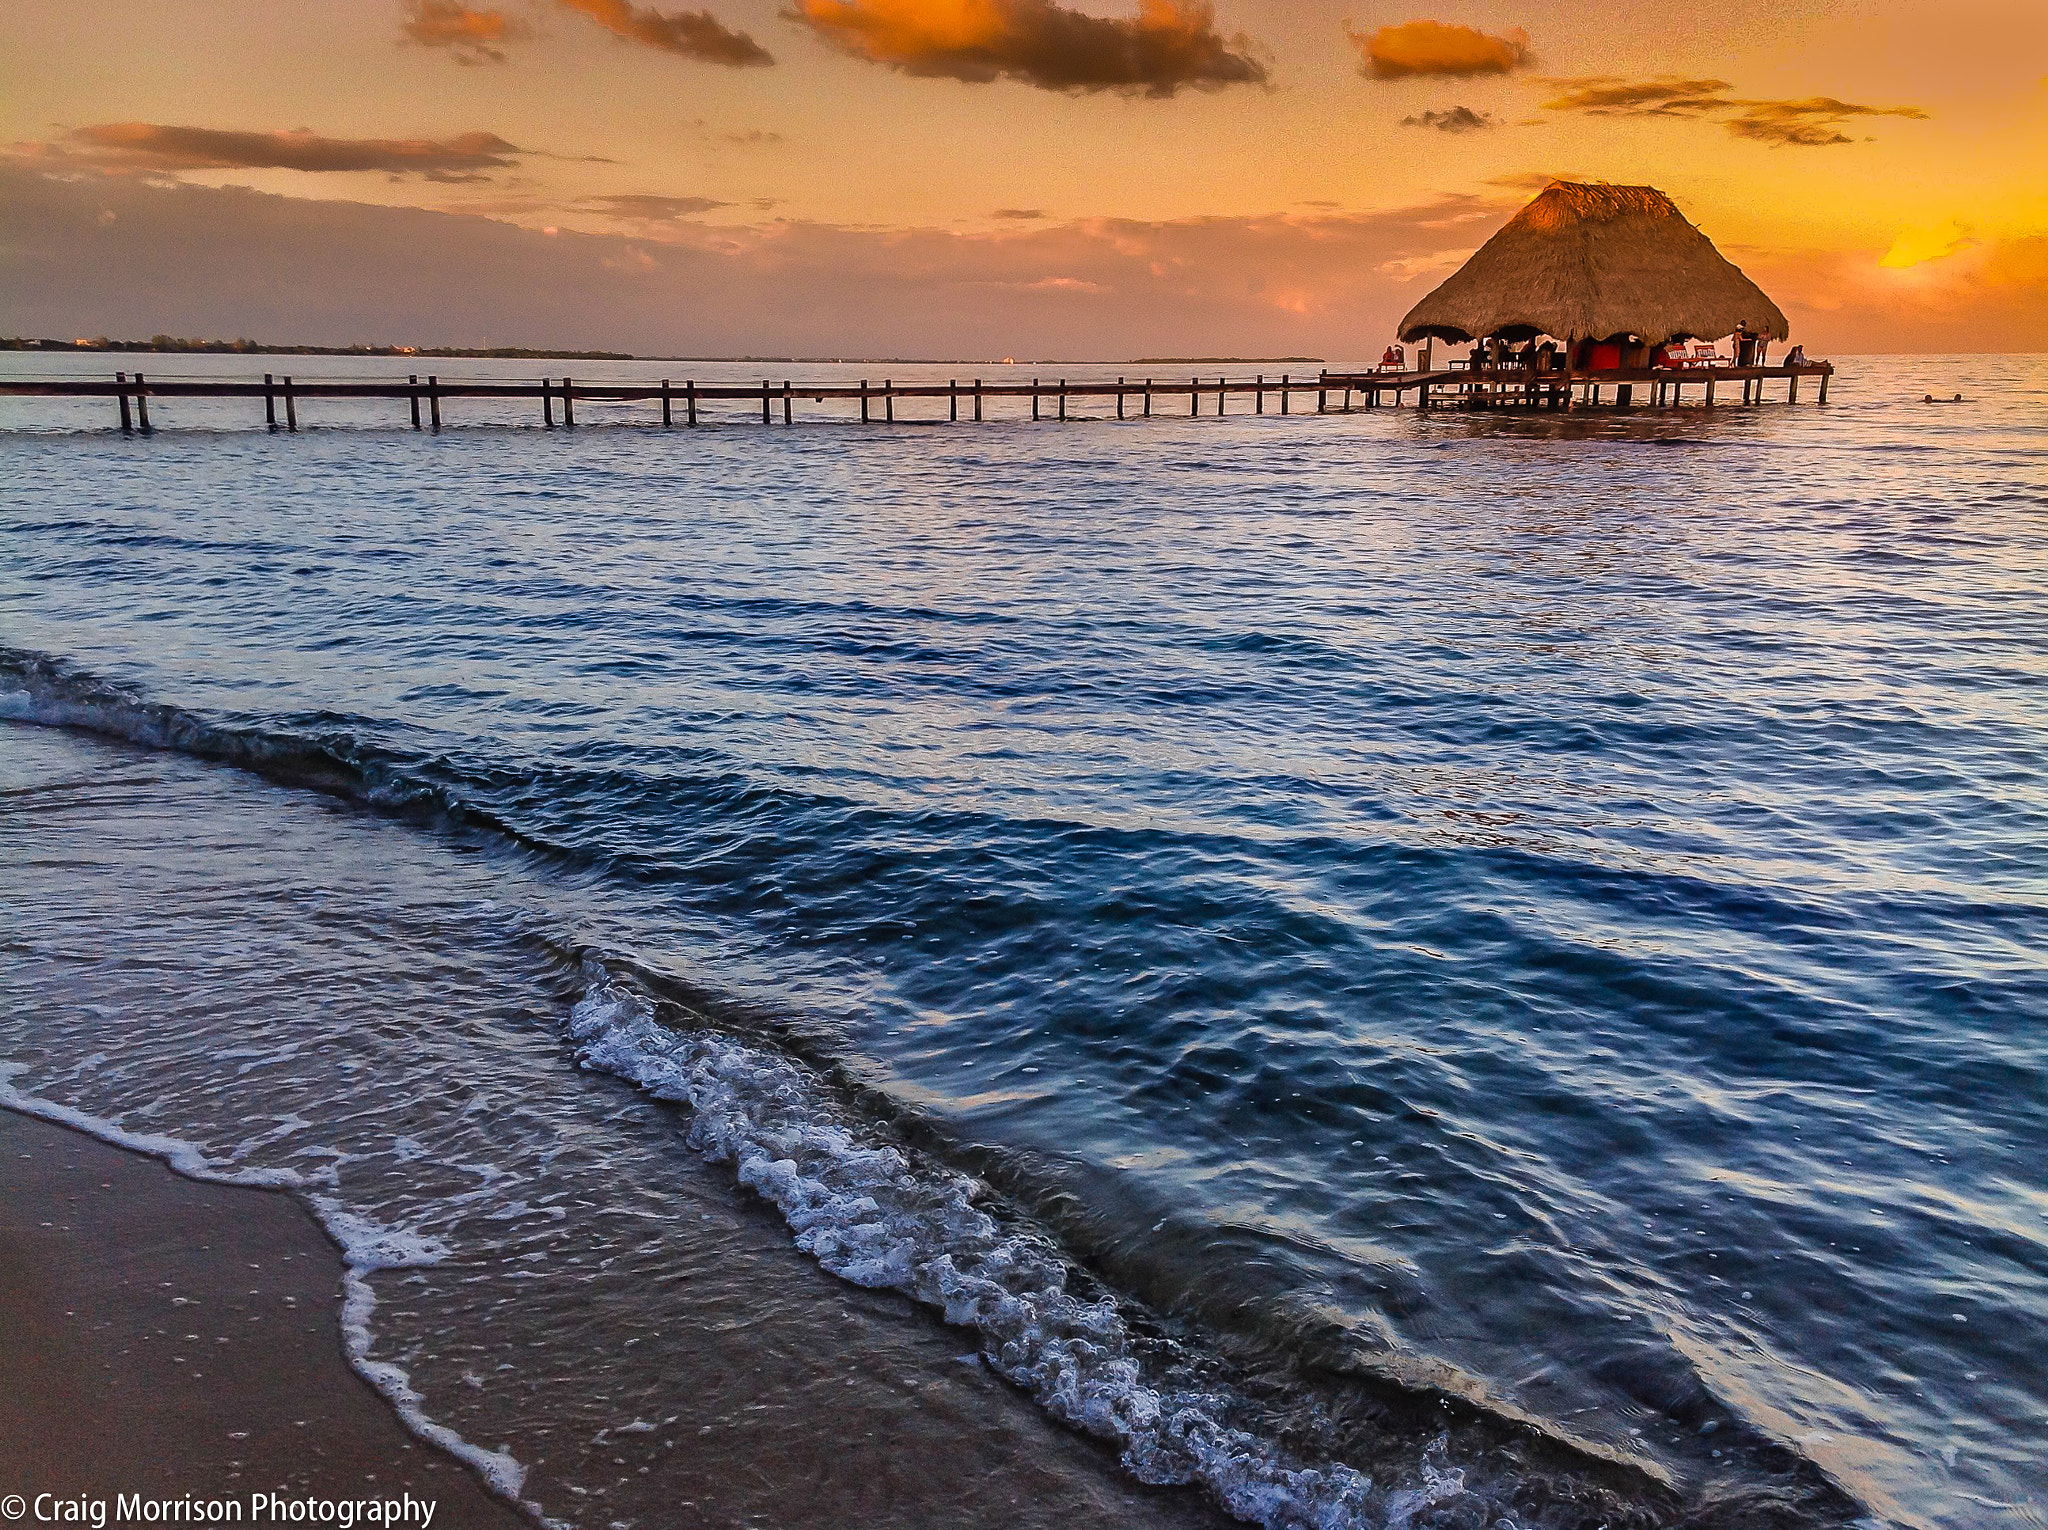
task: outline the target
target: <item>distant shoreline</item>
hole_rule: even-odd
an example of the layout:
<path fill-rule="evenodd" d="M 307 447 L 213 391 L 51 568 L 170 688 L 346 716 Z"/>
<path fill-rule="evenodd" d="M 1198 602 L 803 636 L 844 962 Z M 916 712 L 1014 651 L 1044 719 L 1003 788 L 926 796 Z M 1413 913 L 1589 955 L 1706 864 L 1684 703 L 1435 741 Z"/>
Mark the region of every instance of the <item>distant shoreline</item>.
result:
<path fill-rule="evenodd" d="M 1321 363 L 1327 358 L 1308 356 L 1219 356 L 1141 357 L 1122 361 L 1061 358 L 1022 360 L 1003 358 L 720 355 L 716 356 L 640 355 L 610 351 L 516 347 L 412 347 L 388 345 L 321 346 L 306 344 L 273 344 L 245 339 L 213 340 L 160 336 L 145 340 L 68 340 L 28 337 L 0 337 L 0 352 L 210 355 L 353 356 L 395 358 L 582 360 L 739 364 L 1064 366 Z"/>

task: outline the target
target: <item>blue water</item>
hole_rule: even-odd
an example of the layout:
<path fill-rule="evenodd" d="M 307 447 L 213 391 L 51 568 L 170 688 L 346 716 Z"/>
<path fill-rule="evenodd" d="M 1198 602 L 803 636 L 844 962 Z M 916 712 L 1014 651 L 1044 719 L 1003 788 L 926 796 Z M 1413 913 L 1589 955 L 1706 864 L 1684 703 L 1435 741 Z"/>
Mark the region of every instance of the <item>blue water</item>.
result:
<path fill-rule="evenodd" d="M 1846 362 L 1829 404 L 1525 418 L 1397 413 L 1031 425 L 650 429 L 634 410 L 592 411 L 577 433 L 490 425 L 423 437 L 351 415 L 294 437 L 253 432 L 225 405 L 161 406 L 156 437 L 124 441 L 76 406 L 9 403 L 0 441 L 0 628 L 10 715 L 166 743 L 473 841 L 522 908 L 560 907 L 560 937 L 642 988 L 746 1008 L 774 1043 L 847 1072 L 909 1120 L 921 1154 L 984 1178 L 1081 1268 L 1246 1376 L 1285 1376 L 1329 1423 L 1308 1453 L 1385 1465 L 1375 1428 L 1412 1443 L 1439 1433 L 1475 1481 L 1531 1426 L 1566 1453 L 1645 1469 L 1644 1524 L 1720 1503 L 1759 1525 L 1776 1493 L 1799 1524 L 2048 1525 L 2048 413 L 2048 363 L 2036 357 Z"/>

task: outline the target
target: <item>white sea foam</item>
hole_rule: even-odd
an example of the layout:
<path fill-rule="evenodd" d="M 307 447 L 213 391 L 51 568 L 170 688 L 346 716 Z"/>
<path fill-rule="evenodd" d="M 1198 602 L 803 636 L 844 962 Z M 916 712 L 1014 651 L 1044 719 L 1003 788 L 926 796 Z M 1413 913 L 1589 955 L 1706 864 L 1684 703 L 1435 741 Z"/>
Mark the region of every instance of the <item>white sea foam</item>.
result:
<path fill-rule="evenodd" d="M 1068 1266 L 1048 1240 L 1002 1222 L 981 1207 L 984 1188 L 967 1176 L 863 1137 L 839 1122 L 818 1080 L 790 1059 L 714 1032 L 665 1027 L 646 1001 L 593 959 L 569 1025 L 582 1065 L 630 1080 L 657 1097 L 691 1107 L 690 1144 L 712 1159 L 733 1165 L 741 1181 L 780 1209 L 802 1250 L 848 1282 L 902 1291 L 979 1334 L 988 1361 L 1061 1420 L 1120 1446 L 1125 1467 L 1147 1484 L 1203 1483 L 1233 1516 L 1276 1530 L 1346 1530 L 1370 1524 L 1408 1525 L 1425 1509 L 1466 1493 L 1461 1474 L 1427 1462 L 1421 1484 L 1388 1496 L 1351 1466 L 1298 1464 L 1270 1442 L 1228 1422 L 1229 1398 L 1221 1393 L 1167 1388 L 1147 1375 L 1124 1317 L 1110 1300 L 1086 1300 L 1068 1290 Z"/>
<path fill-rule="evenodd" d="M 446 1257 L 447 1249 L 439 1241 L 410 1230 L 383 1226 L 350 1211 L 330 1194 L 312 1194 L 306 1199 L 342 1253 L 344 1296 L 341 1324 L 345 1350 L 353 1369 L 385 1398 L 413 1434 L 471 1467 L 495 1491 L 548 1527 L 555 1527 L 537 1505 L 520 1497 L 526 1470 L 507 1450 L 484 1450 L 426 1414 L 423 1401 L 403 1367 L 373 1357 L 371 1319 L 376 1302 L 368 1277 L 376 1271 L 431 1266 Z M 243 1187 L 306 1192 L 316 1183 L 331 1180 L 332 1168 L 310 1177 L 286 1168 L 236 1168 L 187 1141 L 169 1135 L 133 1132 L 112 1121 L 23 1091 L 12 1082 L 29 1068 L 24 1064 L 0 1061 L 0 1107 L 79 1131 L 114 1146 L 160 1159 L 181 1176 L 198 1181 Z"/>

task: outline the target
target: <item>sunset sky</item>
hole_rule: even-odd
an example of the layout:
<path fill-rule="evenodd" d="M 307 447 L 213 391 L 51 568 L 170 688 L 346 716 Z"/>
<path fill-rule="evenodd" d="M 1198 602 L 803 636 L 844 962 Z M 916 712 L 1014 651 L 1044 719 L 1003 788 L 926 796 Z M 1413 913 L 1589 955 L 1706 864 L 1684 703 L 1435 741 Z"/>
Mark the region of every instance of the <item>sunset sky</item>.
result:
<path fill-rule="evenodd" d="M 709 8 L 612 0 L 265 0 L 132 0 L 117 10 L 10 0 L 0 18 L 0 333 L 251 335 L 273 340 L 588 345 L 648 353 L 1100 357 L 1169 353 L 1354 355 L 1382 343 L 1399 317 L 1552 175 L 1658 185 L 1778 300 L 1811 350 L 2048 350 L 2048 8 L 2034 0 L 1722 0 L 1716 4 L 1391 5 L 1334 0 L 710 0 Z"/>

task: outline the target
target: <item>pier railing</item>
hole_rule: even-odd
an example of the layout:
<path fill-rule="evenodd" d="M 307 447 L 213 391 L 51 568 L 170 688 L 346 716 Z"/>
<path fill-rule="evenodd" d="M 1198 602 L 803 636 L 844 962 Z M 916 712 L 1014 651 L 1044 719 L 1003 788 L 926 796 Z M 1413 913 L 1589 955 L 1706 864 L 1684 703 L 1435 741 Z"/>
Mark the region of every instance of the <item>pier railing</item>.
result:
<path fill-rule="evenodd" d="M 948 419 L 983 421 L 994 400 L 1028 400 L 1031 420 L 1067 420 L 1073 400 L 1112 401 L 1117 420 L 1165 414 L 1224 415 L 1232 398 L 1248 402 L 1252 413 L 1349 412 L 1362 407 L 1572 409 L 1609 402 L 1628 407 L 1640 386 L 1646 404 L 1679 404 L 1686 388 L 1697 388 L 1704 405 L 1716 403 L 1716 386 L 1740 384 L 1742 404 L 1761 403 L 1765 380 L 1786 380 L 1788 402 L 1797 402 L 1801 378 L 1818 378 L 1816 402 L 1826 403 L 1831 363 L 1774 367 L 1699 367 L 1588 372 L 1510 368 L 1415 371 L 1379 370 L 1238 378 L 988 381 L 815 383 L 782 382 L 593 382 L 564 377 L 532 381 L 446 380 L 434 375 L 385 380 L 298 380 L 289 375 L 265 374 L 262 380 L 156 379 L 120 372 L 110 379 L 0 380 L 0 397 L 104 398 L 116 402 L 121 430 L 150 432 L 150 398 L 261 399 L 269 428 L 297 431 L 300 401 L 320 399 L 389 400 L 406 404 L 412 429 L 443 429 L 443 404 L 457 399 L 526 400 L 539 404 L 543 425 L 572 427 L 578 402 L 645 403 L 657 406 L 662 426 L 699 425 L 708 405 L 742 403 L 764 423 L 794 424 L 799 403 L 857 403 L 862 423 L 894 422 L 897 401 L 943 401 Z"/>

